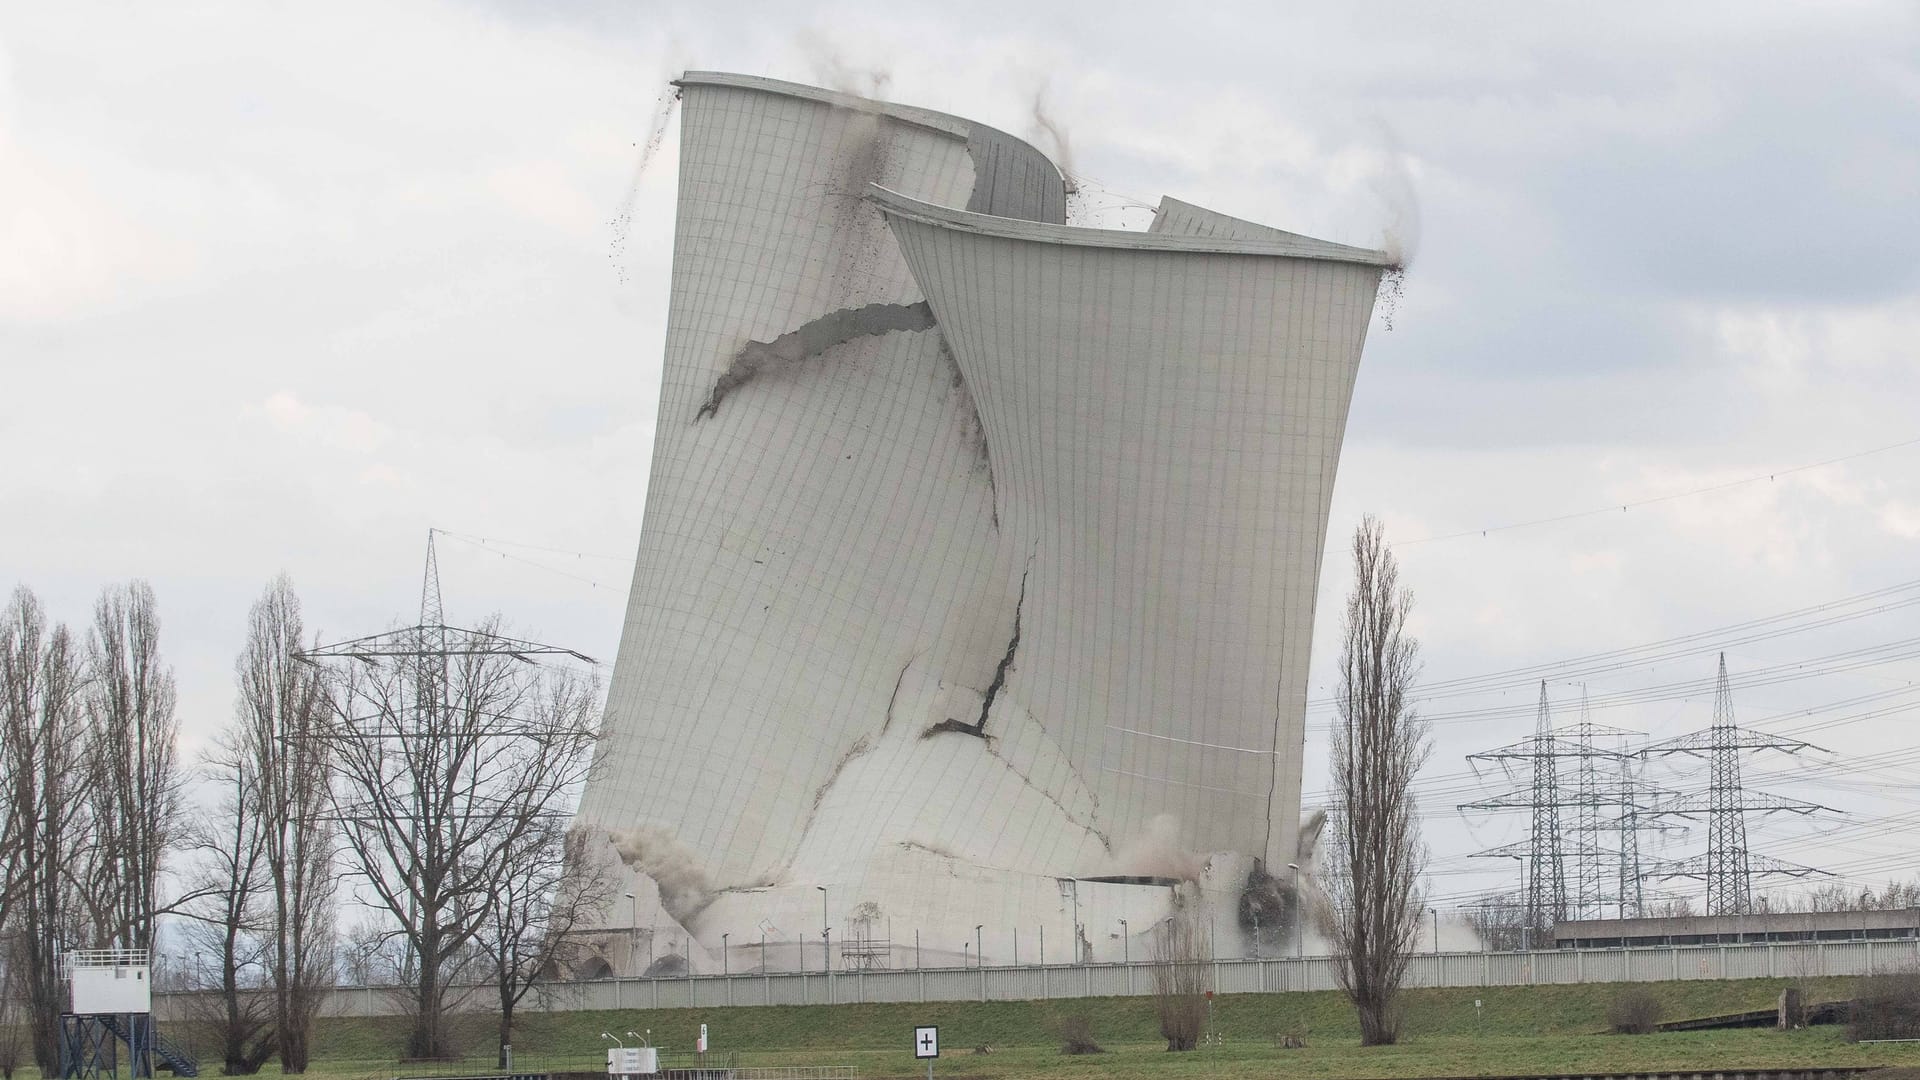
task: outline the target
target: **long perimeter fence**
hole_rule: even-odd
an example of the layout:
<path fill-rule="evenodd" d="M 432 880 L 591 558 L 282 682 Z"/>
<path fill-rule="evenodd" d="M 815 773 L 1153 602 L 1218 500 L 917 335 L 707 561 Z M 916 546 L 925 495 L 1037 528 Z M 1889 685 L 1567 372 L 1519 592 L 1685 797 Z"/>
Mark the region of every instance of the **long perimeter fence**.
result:
<path fill-rule="evenodd" d="M 1056 999 L 1153 994 L 1153 963 L 752 973 L 662 978 L 614 978 L 540 986 L 521 1003 L 524 1011 L 714 1008 L 737 1006 Z M 1920 966 L 1920 940 L 1905 940 L 1678 946 L 1489 953 L 1475 952 L 1414 955 L 1406 983 L 1412 987 L 1503 987 L 1532 985 L 1866 975 Z M 1334 957 L 1204 961 L 1217 994 L 1336 990 Z M 328 991 L 321 1013 L 330 1016 L 387 1016 L 403 1013 L 404 1001 L 392 986 L 342 987 Z M 184 1014 L 194 992 L 156 994 L 156 1013 Z M 473 987 L 467 998 L 482 1009 L 493 995 L 487 987 Z"/>

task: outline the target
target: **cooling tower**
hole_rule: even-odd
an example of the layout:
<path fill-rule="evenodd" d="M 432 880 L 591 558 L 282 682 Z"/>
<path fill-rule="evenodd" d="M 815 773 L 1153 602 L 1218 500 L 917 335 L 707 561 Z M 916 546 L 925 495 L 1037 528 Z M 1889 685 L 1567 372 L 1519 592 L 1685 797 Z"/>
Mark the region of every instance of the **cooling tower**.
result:
<path fill-rule="evenodd" d="M 837 950 L 811 966 L 895 962 L 911 929 L 937 960 L 975 943 L 1000 963 L 1020 933 L 1053 935 L 1053 960 L 1118 959 L 1117 926 L 1154 924 L 1184 880 L 1230 910 L 1247 881 L 1298 858 L 1305 675 L 1329 502 L 1354 378 L 1385 256 L 1261 227 L 1168 199 L 1145 234 L 1066 227 L 1062 174 L 1027 143 L 955 117 L 754 77 L 689 72 L 682 80 L 681 168 L 662 398 L 643 529 L 598 763 L 578 814 L 633 885 L 602 923 L 679 953 L 702 971 L 725 935 L 737 950 L 771 935 L 788 960 L 758 956 L 768 967 L 795 967 L 799 940 L 833 927 Z"/>

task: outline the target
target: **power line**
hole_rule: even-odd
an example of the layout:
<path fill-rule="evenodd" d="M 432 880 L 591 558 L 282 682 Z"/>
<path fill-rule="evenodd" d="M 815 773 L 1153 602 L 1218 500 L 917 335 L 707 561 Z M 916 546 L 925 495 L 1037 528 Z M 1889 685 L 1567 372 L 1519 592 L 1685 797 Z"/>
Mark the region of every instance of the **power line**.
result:
<path fill-rule="evenodd" d="M 1558 660 L 1429 682 L 1420 687 L 1420 701 L 1471 695 L 1530 685 L 1541 679 L 1566 681 L 1722 651 L 1730 647 L 1807 632 L 1920 605 L 1920 578 L 1829 601 L 1668 638 Z M 1309 710 L 1325 710 L 1335 704 L 1330 697 L 1309 701 Z M 1877 601 L 1868 609 L 1852 611 L 1839 610 Z"/>
<path fill-rule="evenodd" d="M 590 553 L 570 549 L 539 545 L 465 533 L 436 527 L 431 530 L 446 536 L 482 546 L 502 546 L 553 554 L 571 555 L 577 558 L 602 560 L 625 564 L 632 561 L 632 557 Z"/>
<path fill-rule="evenodd" d="M 476 537 L 435 528 L 429 531 L 454 539 L 460 540 L 492 555 L 586 584 L 597 590 L 606 589 L 610 591 L 615 588 L 592 578 L 555 567 L 499 548 L 508 542 L 482 537 Z M 589 553 L 565 551 L 561 549 L 541 548 L 534 545 L 514 545 L 520 547 L 574 555 L 578 558 L 612 559 L 612 556 L 594 555 Z"/>
<path fill-rule="evenodd" d="M 1808 464 L 1795 466 L 1745 478 L 1625 503 L 1530 520 L 1398 542 L 1391 545 L 1396 548 L 1432 543 L 1473 536 L 1485 537 L 1491 534 L 1559 523 L 1607 514 L 1623 513 L 1629 510 L 1717 492 L 1812 470 L 1920 444 L 1920 436 Z"/>

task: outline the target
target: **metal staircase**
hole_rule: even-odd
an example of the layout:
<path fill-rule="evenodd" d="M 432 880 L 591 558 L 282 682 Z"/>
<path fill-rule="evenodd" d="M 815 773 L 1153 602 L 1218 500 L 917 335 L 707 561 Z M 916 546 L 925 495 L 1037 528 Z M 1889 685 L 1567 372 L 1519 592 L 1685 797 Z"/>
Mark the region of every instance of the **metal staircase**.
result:
<path fill-rule="evenodd" d="M 118 1080 L 121 1046 L 125 1047 L 129 1080 L 152 1080 L 157 1069 L 166 1069 L 177 1077 L 190 1078 L 199 1076 L 196 1058 L 160 1033 L 150 1014 L 66 1014 L 61 1015 L 61 1076 L 70 1080 L 88 1080 L 102 1076 Z"/>

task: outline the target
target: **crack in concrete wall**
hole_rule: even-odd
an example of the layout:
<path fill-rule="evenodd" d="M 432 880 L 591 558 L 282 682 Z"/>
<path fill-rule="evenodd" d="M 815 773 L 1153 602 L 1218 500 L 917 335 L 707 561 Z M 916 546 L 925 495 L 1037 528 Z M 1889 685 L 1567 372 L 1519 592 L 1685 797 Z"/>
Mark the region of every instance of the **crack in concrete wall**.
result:
<path fill-rule="evenodd" d="M 878 303 L 832 311 L 768 342 L 750 341 L 736 353 L 726 371 L 721 374 L 696 416 L 696 420 L 714 417 L 721 401 L 735 390 L 763 373 L 804 362 L 834 347 L 859 338 L 897 332 L 918 332 L 933 328 L 936 324 L 928 302 L 911 304 Z"/>
<path fill-rule="evenodd" d="M 900 671 L 888 703 L 881 730 L 882 735 L 889 729 L 899 693 L 904 683 L 905 676 L 915 663 L 926 653 L 924 649 L 910 658 Z"/>
<path fill-rule="evenodd" d="M 1007 677 L 1013 666 L 1021 637 L 1021 625 L 1028 580 L 1031 570 L 1031 559 L 1023 572 L 1011 636 L 1005 653 L 998 665 L 993 678 L 983 697 L 981 712 L 975 726 L 977 733 L 984 733 L 991 709 L 998 695 L 1004 688 Z"/>
<path fill-rule="evenodd" d="M 825 781 L 816 789 L 806 817 L 801 826 L 798 835 L 804 838 L 810 831 L 828 793 L 848 766 L 857 758 L 871 752 L 872 746 L 869 737 L 863 735 L 851 745 L 833 767 Z M 791 868 L 790 862 L 778 876 L 783 878 Z"/>
<path fill-rule="evenodd" d="M 1056 807 L 1068 821 L 1083 828 L 1100 841 L 1103 849 L 1110 857 L 1113 853 L 1113 846 L 1109 836 L 1090 820 L 1083 820 L 1064 804 L 1056 795 L 1024 773 L 1008 758 L 992 749 L 992 741 L 987 740 L 987 753 L 1005 766 L 1009 772 Z M 1069 763 L 1068 770 L 1070 776 L 1091 794 L 1091 789 L 1087 787 Z"/>
<path fill-rule="evenodd" d="M 967 723 L 951 717 L 931 726 L 920 736 L 924 739 L 943 732 L 960 733 L 991 741 L 986 733 L 986 727 L 993 704 L 1005 685 L 1007 676 L 1012 669 L 1021 637 L 1021 627 L 1028 577 L 1031 571 L 1031 558 L 1022 576 L 1012 632 L 1006 651 L 996 668 L 993 678 L 983 695 L 982 706 L 976 723 Z"/>

